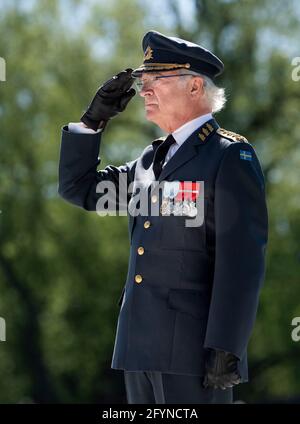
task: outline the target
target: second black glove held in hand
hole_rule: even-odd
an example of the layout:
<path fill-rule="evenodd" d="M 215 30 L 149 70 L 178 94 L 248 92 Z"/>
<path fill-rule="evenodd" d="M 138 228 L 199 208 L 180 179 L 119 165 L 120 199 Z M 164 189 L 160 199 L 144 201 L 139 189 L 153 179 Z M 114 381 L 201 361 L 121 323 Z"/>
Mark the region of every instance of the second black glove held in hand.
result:
<path fill-rule="evenodd" d="M 231 387 L 241 382 L 241 378 L 238 369 L 237 365 L 239 360 L 236 356 L 231 353 L 220 350 L 211 349 L 209 353 L 205 368 L 206 372 L 203 384 L 205 388 L 224 389 Z"/>
<path fill-rule="evenodd" d="M 90 128 L 97 130 L 100 124 L 104 127 L 108 120 L 125 110 L 126 107 L 131 98 L 136 94 L 135 90 L 130 88 L 133 83 L 133 78 L 130 76 L 133 70 L 129 68 L 120 72 L 102 85 L 98 90 L 87 110 L 81 118 L 81 121 Z"/>

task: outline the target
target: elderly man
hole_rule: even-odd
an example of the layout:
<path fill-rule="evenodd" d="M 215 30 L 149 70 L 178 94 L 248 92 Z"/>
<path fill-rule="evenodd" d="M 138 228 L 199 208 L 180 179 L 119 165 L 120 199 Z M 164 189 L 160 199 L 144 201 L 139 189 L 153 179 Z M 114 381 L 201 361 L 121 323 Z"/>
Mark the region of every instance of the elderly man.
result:
<path fill-rule="evenodd" d="M 117 186 L 118 194 L 115 206 L 119 210 L 128 205 L 131 245 L 127 280 L 119 302 L 120 310 L 111 368 L 124 370 L 127 403 L 232 403 L 232 386 L 248 380 L 247 365 L 247 346 L 256 316 L 259 292 L 264 276 L 264 259 L 267 240 L 267 215 L 263 174 L 254 149 L 243 136 L 221 129 L 212 114 L 222 108 L 225 102 L 224 90 L 217 87 L 213 81 L 223 70 L 223 63 L 211 52 L 200 46 L 178 38 L 169 37 L 151 30 L 143 38 L 144 62 L 139 68 L 122 71 L 100 87 L 80 123 L 71 123 L 63 129 L 59 174 L 59 192 L 62 197 L 76 205 L 90 211 L 106 209 L 101 201 L 105 195 L 99 184 L 110 182 Z M 160 127 L 168 136 L 155 140 L 143 150 L 139 158 L 120 167 L 108 166 L 103 170 L 97 171 L 101 135 L 109 119 L 122 112 L 136 92 L 131 88 L 134 79 L 144 101 L 147 119 Z M 151 206 L 159 206 L 159 213 L 152 213 L 151 207 L 144 213 L 137 214 L 137 198 Z M 125 202 L 121 200 L 120 177 L 126 177 L 127 188 L 133 184 L 133 190 L 126 193 Z M 196 225 L 187 225 L 187 218 L 200 216 L 201 202 L 204 216 Z M 163 191 L 153 192 L 153 182 L 165 184 Z"/>

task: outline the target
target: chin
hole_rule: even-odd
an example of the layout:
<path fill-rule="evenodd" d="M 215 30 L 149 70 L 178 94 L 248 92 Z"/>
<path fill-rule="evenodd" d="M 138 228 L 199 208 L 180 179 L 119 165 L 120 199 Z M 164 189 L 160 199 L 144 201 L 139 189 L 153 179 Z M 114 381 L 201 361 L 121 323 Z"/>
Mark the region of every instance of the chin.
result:
<path fill-rule="evenodd" d="M 146 110 L 145 112 L 146 116 L 146 119 L 150 121 L 155 122 L 155 117 L 157 114 L 150 110 Z"/>

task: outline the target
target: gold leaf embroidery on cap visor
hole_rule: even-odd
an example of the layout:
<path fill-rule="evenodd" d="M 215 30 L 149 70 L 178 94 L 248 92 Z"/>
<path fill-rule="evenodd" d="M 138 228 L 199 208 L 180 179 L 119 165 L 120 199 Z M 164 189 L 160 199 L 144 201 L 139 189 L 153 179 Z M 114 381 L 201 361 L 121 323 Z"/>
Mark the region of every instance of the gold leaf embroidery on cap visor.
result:
<path fill-rule="evenodd" d="M 169 70 L 183 68 L 189 69 L 190 68 L 190 64 L 188 63 L 184 64 L 166 63 L 147 63 L 142 65 L 137 69 L 140 70 L 146 70 L 144 71 L 153 70 Z"/>

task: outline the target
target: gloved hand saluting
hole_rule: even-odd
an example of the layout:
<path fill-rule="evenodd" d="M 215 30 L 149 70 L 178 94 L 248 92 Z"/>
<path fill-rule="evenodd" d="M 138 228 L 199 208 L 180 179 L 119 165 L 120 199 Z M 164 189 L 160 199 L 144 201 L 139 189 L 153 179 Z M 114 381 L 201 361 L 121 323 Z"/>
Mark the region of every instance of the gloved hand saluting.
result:
<path fill-rule="evenodd" d="M 237 368 L 238 358 L 231 353 L 220 350 L 214 349 L 210 349 L 208 359 L 205 366 L 206 372 L 203 383 L 204 388 L 225 389 L 231 387 L 241 382 L 241 377 Z"/>
<path fill-rule="evenodd" d="M 99 126 L 104 127 L 107 121 L 118 114 L 120 112 L 124 111 L 129 101 L 136 93 L 134 89 L 130 89 L 134 79 L 131 76 L 133 69 L 130 68 L 122 71 L 101 85 L 87 110 L 81 118 L 81 121 L 90 128 L 97 130 Z"/>

